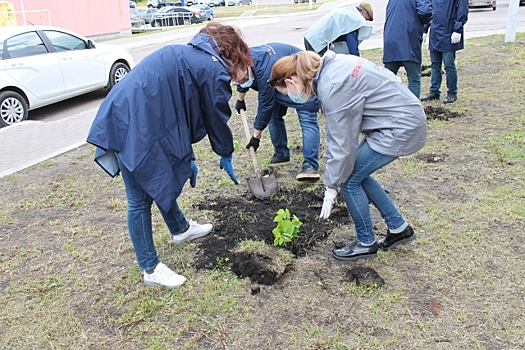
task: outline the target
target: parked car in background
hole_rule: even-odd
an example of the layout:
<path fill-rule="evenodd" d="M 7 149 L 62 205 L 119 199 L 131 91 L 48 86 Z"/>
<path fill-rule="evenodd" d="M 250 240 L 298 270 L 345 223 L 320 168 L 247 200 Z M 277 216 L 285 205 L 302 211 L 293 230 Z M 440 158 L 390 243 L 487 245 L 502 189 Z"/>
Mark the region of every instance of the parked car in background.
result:
<path fill-rule="evenodd" d="M 132 9 L 136 8 L 136 3 L 133 1 L 129 1 L 129 8 Z"/>
<path fill-rule="evenodd" d="M 130 10 L 131 17 L 134 18 L 139 18 L 146 24 L 148 24 L 152 22 L 153 16 L 157 11 L 157 9 L 155 8 L 141 7 L 137 7 L 134 9 Z"/>
<path fill-rule="evenodd" d="M 27 119 L 28 111 L 100 89 L 108 91 L 123 78 L 134 66 L 133 58 L 125 48 L 119 45 L 100 44 L 68 30 L 49 26 L 11 26 L 0 28 L 0 41 L 2 45 L 0 65 L 0 126 L 7 126 Z"/>
<path fill-rule="evenodd" d="M 209 6 L 217 7 L 220 6 L 225 6 L 225 0 L 210 0 L 208 3 Z"/>
<path fill-rule="evenodd" d="M 485 8 L 492 8 L 493 11 L 497 10 L 496 9 L 496 0 L 469 0 L 469 8 L 476 8 L 480 7 Z"/>
<path fill-rule="evenodd" d="M 152 27 L 168 26 L 183 25 L 189 25 L 195 23 L 200 23 L 206 21 L 206 14 L 198 8 L 192 6 L 186 7 L 167 6 L 162 8 L 156 13 L 153 16 L 151 24 Z"/>
<path fill-rule="evenodd" d="M 243 4 L 242 0 L 228 0 L 228 6 L 242 6 Z"/>
<path fill-rule="evenodd" d="M 204 4 L 198 4 L 200 5 L 195 5 L 193 6 L 203 11 L 204 11 L 207 20 L 209 21 L 213 20 L 214 14 L 214 8 Z"/>

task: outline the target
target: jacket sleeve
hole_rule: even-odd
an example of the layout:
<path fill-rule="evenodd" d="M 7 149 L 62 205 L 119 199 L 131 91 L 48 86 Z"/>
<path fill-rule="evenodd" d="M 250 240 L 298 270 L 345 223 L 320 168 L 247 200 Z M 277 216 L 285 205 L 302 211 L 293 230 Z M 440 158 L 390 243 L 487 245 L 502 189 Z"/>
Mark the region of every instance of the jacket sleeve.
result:
<path fill-rule="evenodd" d="M 254 121 L 254 128 L 257 130 L 264 130 L 267 126 L 272 116 L 272 114 L 275 104 L 275 89 L 270 87 L 264 80 L 259 87 L 258 96 L 258 106 L 257 115 Z"/>
<path fill-rule="evenodd" d="M 456 17 L 454 23 L 453 31 L 457 33 L 463 33 L 463 26 L 467 23 L 468 19 L 468 14 L 469 10 L 468 5 L 468 0 L 457 0 L 457 6 Z"/>
<path fill-rule="evenodd" d="M 229 101 L 232 95 L 229 76 L 226 73 L 214 79 L 209 79 L 208 84 L 204 85 L 201 98 L 204 122 L 207 134 L 212 148 L 215 153 L 221 156 L 230 156 L 233 152 L 234 148 L 233 143 L 233 135 L 227 123 L 231 116 L 231 110 L 229 105 Z"/>
<path fill-rule="evenodd" d="M 416 7 L 418 15 L 420 21 L 423 25 L 427 25 L 431 22 L 433 17 L 432 8 L 432 1 L 430 0 L 417 0 L 416 3 Z"/>
<path fill-rule="evenodd" d="M 326 186 L 333 187 L 339 187 L 348 180 L 353 170 L 358 146 L 360 129 L 365 101 L 363 96 L 356 96 L 349 101 L 347 96 L 338 93 L 332 90 L 327 94 L 328 98 L 322 100 L 326 117 L 326 130 L 327 134 L 326 138 L 327 150 L 324 157 L 326 168 L 323 178 L 323 182 Z"/>
<path fill-rule="evenodd" d="M 349 53 L 356 56 L 360 56 L 359 47 L 358 49 L 359 44 L 358 35 L 358 30 L 356 30 L 351 32 L 346 35 L 346 41 L 349 51 Z"/>

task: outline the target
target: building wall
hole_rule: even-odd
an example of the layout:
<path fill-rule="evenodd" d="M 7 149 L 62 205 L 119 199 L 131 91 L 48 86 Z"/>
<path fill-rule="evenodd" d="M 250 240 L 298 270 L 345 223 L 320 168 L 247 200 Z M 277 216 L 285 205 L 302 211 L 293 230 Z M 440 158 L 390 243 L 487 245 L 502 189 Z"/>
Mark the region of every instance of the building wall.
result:
<path fill-rule="evenodd" d="M 26 25 L 31 25 L 31 23 L 41 25 L 51 25 L 68 29 L 85 36 L 100 38 L 131 35 L 131 29 L 129 9 L 129 0 L 7 0 L 13 4 L 16 14 L 17 25 L 24 25 L 24 13 Z"/>

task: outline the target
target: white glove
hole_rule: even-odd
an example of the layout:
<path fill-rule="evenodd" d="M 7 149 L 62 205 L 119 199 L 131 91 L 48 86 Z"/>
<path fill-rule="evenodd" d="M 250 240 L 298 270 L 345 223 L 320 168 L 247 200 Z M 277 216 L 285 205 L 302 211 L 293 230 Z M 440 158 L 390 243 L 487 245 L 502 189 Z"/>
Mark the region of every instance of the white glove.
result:
<path fill-rule="evenodd" d="M 428 39 L 428 35 L 427 33 L 423 33 L 422 40 L 422 44 L 426 44 Z"/>
<path fill-rule="evenodd" d="M 321 209 L 320 217 L 324 219 L 328 219 L 331 213 L 332 206 L 334 205 L 337 195 L 337 190 L 326 187 L 322 210 Z"/>
<path fill-rule="evenodd" d="M 451 36 L 451 42 L 452 44 L 456 44 L 460 42 L 461 38 L 461 34 L 459 33 L 453 32 Z"/>

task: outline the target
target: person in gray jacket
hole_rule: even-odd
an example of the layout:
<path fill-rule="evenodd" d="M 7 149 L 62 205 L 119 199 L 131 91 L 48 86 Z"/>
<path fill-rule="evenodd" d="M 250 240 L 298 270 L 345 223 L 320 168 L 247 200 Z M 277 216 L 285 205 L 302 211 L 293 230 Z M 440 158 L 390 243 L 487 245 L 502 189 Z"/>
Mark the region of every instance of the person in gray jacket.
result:
<path fill-rule="evenodd" d="M 365 59 L 350 55 L 337 55 L 329 50 L 322 58 L 314 52 L 307 51 L 281 58 L 274 66 L 268 83 L 282 93 L 301 101 L 306 101 L 313 94 L 320 100 L 326 119 L 326 153 L 324 157 L 326 165 L 323 181 L 326 190 L 320 218 L 328 219 L 339 187 L 356 228 L 356 240 L 345 247 L 333 250 L 334 257 L 341 260 L 351 260 L 374 258 L 377 254 L 378 247 L 387 250 L 415 239 L 415 232 L 398 211 L 383 188 L 371 175 L 399 157 L 411 154 L 421 149 L 425 144 L 427 133 L 426 115 L 420 101 L 392 72 Z M 370 213 L 369 202 L 378 209 L 388 228 L 386 237 L 376 242 Z M 359 142 L 360 133 L 364 135 Z"/>

